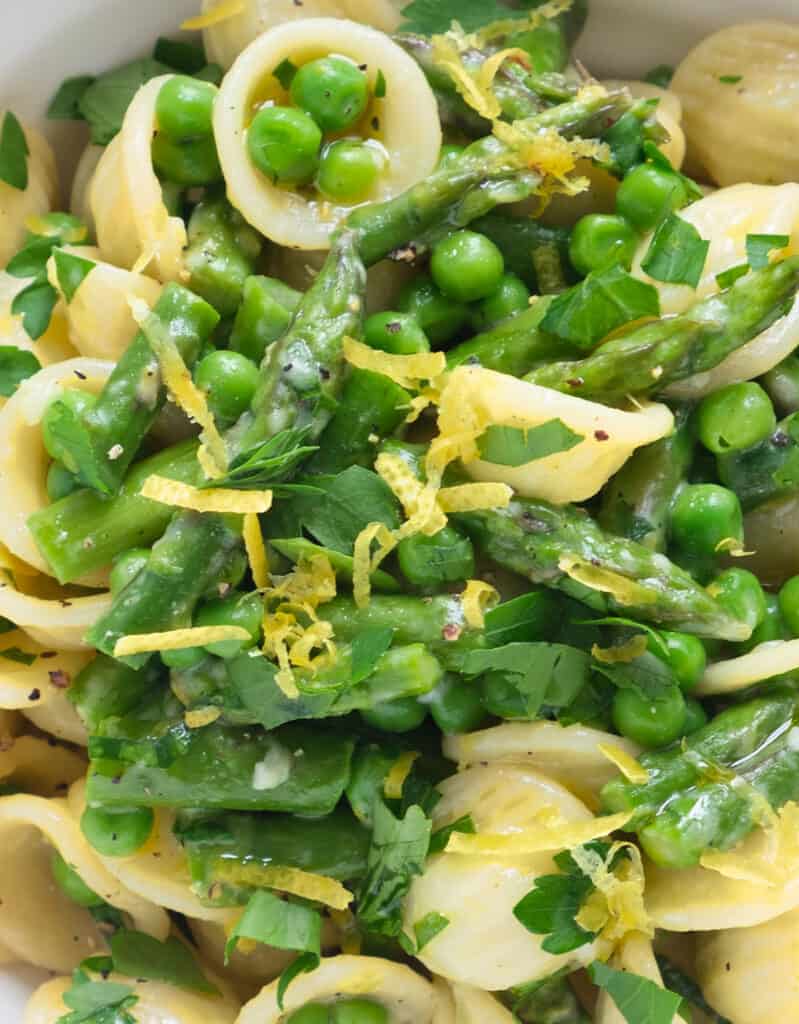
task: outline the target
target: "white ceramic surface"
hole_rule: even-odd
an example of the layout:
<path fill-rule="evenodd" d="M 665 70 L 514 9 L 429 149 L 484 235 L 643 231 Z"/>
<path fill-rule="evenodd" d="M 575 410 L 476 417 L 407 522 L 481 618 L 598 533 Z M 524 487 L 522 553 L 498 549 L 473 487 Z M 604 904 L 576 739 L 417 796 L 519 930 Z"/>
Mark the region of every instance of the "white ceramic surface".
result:
<path fill-rule="evenodd" d="M 0 107 L 9 107 L 26 117 L 40 118 L 52 93 L 66 76 L 106 69 L 149 50 L 157 34 L 173 33 L 182 19 L 198 11 L 197 0 L 0 0 L 0 21 L 3 37 L 3 59 L 0 63 Z M 799 19 L 798 0 L 591 0 L 591 16 L 578 52 L 588 68 L 620 77 L 634 76 L 659 63 L 676 63 L 697 40 L 716 28 L 744 20 L 769 18 Z M 0 1024 L 19 1024 L 26 995 L 43 975 L 29 968 L 0 968 Z M 48 133 L 55 143 L 73 153 L 82 131 L 69 126 L 49 124 Z"/>

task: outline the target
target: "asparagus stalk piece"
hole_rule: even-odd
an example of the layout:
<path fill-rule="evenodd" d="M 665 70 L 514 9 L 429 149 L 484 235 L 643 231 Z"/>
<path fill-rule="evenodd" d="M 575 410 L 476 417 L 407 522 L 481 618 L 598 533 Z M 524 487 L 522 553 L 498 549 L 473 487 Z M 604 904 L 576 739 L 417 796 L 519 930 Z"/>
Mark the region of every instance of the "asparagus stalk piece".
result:
<path fill-rule="evenodd" d="M 636 815 L 628 827 L 637 831 L 643 848 L 655 862 L 665 867 L 680 868 L 696 864 L 706 848 L 729 849 L 747 835 L 761 820 L 759 802 L 764 798 L 774 810 L 799 797 L 799 751 L 793 750 L 789 738 L 796 709 L 795 694 L 779 693 L 758 698 L 720 712 L 709 724 L 683 740 L 681 746 L 640 757 L 650 776 L 646 784 L 632 784 L 620 777 L 610 781 L 602 790 L 603 805 L 610 810 L 632 810 Z"/>
<path fill-rule="evenodd" d="M 185 254 L 185 264 L 190 276 L 189 287 L 216 309 L 221 316 L 230 317 L 237 313 L 247 279 L 253 274 L 254 266 L 263 246 L 262 238 L 243 219 L 223 197 L 217 197 L 201 201 L 194 209 L 188 223 L 188 247 Z"/>
<path fill-rule="evenodd" d="M 90 489 L 80 490 L 36 512 L 27 523 L 40 550 L 49 563 L 59 582 L 70 583 L 109 565 L 117 555 L 134 547 L 148 547 L 164 533 L 175 511 L 169 506 L 141 497 L 139 491 L 146 478 L 154 474 L 195 485 L 201 481 L 202 472 L 197 461 L 197 441 L 186 441 L 141 461 L 133 466 L 115 498 L 109 501 Z"/>
<path fill-rule="evenodd" d="M 224 576 L 230 561 L 242 551 L 242 540 L 238 531 L 231 528 L 221 516 L 213 514 L 202 515 L 194 512 L 185 512 L 175 516 L 163 536 L 153 547 L 147 563 L 137 576 L 118 595 L 109 611 L 88 631 L 87 640 L 104 654 L 113 655 L 116 642 L 125 635 L 165 631 L 190 626 L 195 606 Z M 123 660 L 133 667 L 139 667 L 148 660 L 148 654 L 129 656 Z"/>
<path fill-rule="evenodd" d="M 69 469 L 77 474 L 84 484 L 105 495 L 116 493 L 166 398 L 165 390 L 161 385 L 159 364 L 144 331 L 140 331 L 117 364 L 94 405 L 80 416 L 59 400 L 54 404 L 52 429 L 69 455 Z M 173 283 L 166 286 L 151 313 L 152 329 L 168 333 L 188 366 L 195 361 L 203 345 L 219 321 L 217 312 L 201 298 L 179 285 Z"/>
<path fill-rule="evenodd" d="M 584 359 L 550 364 L 533 371 L 524 379 L 567 393 L 612 404 L 622 402 L 626 396 L 648 396 L 662 391 L 666 386 L 711 369 L 789 312 L 799 288 L 799 257 L 792 257 L 756 271 L 739 280 L 728 289 L 698 302 L 685 313 L 641 326 L 630 325 Z"/>
<path fill-rule="evenodd" d="M 736 641 L 747 639 L 751 630 L 747 625 L 734 619 L 684 571 L 663 556 L 636 542 L 606 534 L 588 514 L 571 506 L 555 506 L 541 501 L 514 500 L 507 509 L 458 514 L 452 518 L 467 530 L 486 556 L 508 569 L 525 576 L 532 581 L 561 589 L 573 596 L 591 597 L 593 607 L 603 604 L 611 611 L 698 635 Z M 562 567 L 564 560 L 577 560 L 589 574 L 594 573 L 599 587 L 589 589 L 568 576 Z"/>
<path fill-rule="evenodd" d="M 458 157 L 394 199 L 360 208 L 348 216 L 347 225 L 359 235 L 359 250 L 365 263 L 369 266 L 399 249 L 414 254 L 421 253 L 444 234 L 484 216 L 499 205 L 524 199 L 535 192 L 542 180 L 538 173 L 520 167 L 518 153 L 494 137 L 486 137 L 472 144 Z M 554 106 L 520 123 L 530 134 L 552 129 L 565 136 L 598 137 L 628 108 L 630 100 L 624 92 L 591 95 Z"/>
<path fill-rule="evenodd" d="M 669 508 L 680 483 L 684 480 L 692 459 L 695 443 L 694 435 L 690 423 L 690 411 L 686 406 L 676 410 L 674 431 L 670 436 L 638 450 L 634 454 L 604 489 L 598 522 L 608 532 L 632 539 L 655 551 L 664 552 L 666 548 L 666 533 Z"/>
<path fill-rule="evenodd" d="M 749 448 L 724 454 L 717 457 L 719 475 L 723 483 L 737 494 L 743 507 L 748 510 L 775 498 L 796 492 L 799 488 L 799 413 L 794 413 L 780 422 L 775 430 L 768 438 Z"/>

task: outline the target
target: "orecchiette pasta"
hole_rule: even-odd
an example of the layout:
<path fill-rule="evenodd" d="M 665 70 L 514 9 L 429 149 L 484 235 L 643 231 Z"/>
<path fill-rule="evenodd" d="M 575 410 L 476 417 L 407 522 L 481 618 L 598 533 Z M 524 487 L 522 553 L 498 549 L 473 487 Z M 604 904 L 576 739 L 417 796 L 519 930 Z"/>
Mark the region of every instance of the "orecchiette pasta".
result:
<path fill-rule="evenodd" d="M 799 1018 L 799 911 L 794 910 L 763 924 L 745 929 L 725 930 L 698 937 L 696 967 L 697 977 L 707 1001 L 722 1015 L 737 1024 L 762 1024 L 766 1021 L 789 1021 Z"/>
<path fill-rule="evenodd" d="M 562 967 L 586 964 L 596 956 L 596 943 L 590 943 L 569 954 L 555 956 L 541 949 L 542 937 L 528 932 L 513 915 L 513 906 L 534 887 L 536 877 L 555 872 L 551 853 L 512 857 L 465 855 L 445 852 L 430 858 L 422 876 L 413 881 L 404 912 L 405 929 L 412 934 L 413 924 L 434 910 L 446 916 L 450 922 L 418 955 L 430 970 L 450 980 L 492 991 L 547 977 Z M 462 771 L 440 784 L 442 798 L 434 812 L 434 827 L 440 827 L 470 813 L 478 832 L 511 832 L 531 826 L 543 808 L 554 808 L 567 821 L 591 820 L 591 814 L 585 805 L 559 784 L 521 765 L 494 763 Z M 474 929 L 473 907 L 483 907 L 480 929 Z"/>
<path fill-rule="evenodd" d="M 130 987 L 137 1000 L 134 1007 L 136 1024 L 209 1024 L 234 1024 L 237 1018 L 238 1006 L 235 1000 L 227 994 L 217 995 L 197 992 L 162 982 L 132 979 L 112 973 L 107 980 L 120 983 Z M 57 977 L 47 982 L 36 991 L 26 1009 L 22 1024 L 56 1024 L 69 1012 L 62 995 L 71 987 L 71 979 L 67 977 Z"/>
<path fill-rule="evenodd" d="M 342 955 L 324 959 L 320 967 L 308 974 L 302 974 L 293 981 L 285 994 L 283 1011 L 278 1005 L 277 982 L 273 982 L 243 1007 L 237 1024 L 281 1024 L 294 1011 L 311 1002 L 332 1003 L 343 997 L 368 997 L 383 1005 L 389 1012 L 390 1024 L 434 1024 L 432 1013 L 432 991 L 429 982 L 405 966 L 375 957 Z"/>
<path fill-rule="evenodd" d="M 795 94 L 797 69 L 799 65 L 799 28 L 794 24 L 775 21 L 760 21 L 733 25 L 705 38 L 679 65 L 670 86 L 682 101 L 690 155 L 709 175 L 712 181 L 722 186 L 745 182 L 772 184 L 795 181 L 799 172 L 799 160 L 795 145 L 795 105 L 790 98 Z"/>
<path fill-rule="evenodd" d="M 630 741 L 615 735 L 577 724 L 564 727 L 555 722 L 537 721 L 529 722 L 507 723 L 474 733 L 445 737 L 443 748 L 446 756 L 456 761 L 461 769 L 485 762 L 506 762 L 522 764 L 558 781 L 594 810 L 599 807 L 599 794 L 603 785 L 618 773 L 618 769 L 599 749 L 603 745 L 619 748 L 632 758 L 640 754 L 640 748 Z"/>
<path fill-rule="evenodd" d="M 316 201 L 311 203 L 300 194 L 274 186 L 250 161 L 245 138 L 259 94 L 275 67 L 288 58 L 297 65 L 323 52 L 338 53 L 366 66 L 372 88 L 379 70 L 387 81 L 385 97 L 374 101 L 379 105 L 380 141 L 388 158 L 373 199 L 385 199 L 399 193 L 432 171 L 436 164 L 442 140 L 435 98 L 419 66 L 392 39 L 364 25 L 333 18 L 319 18 L 288 22 L 266 32 L 243 51 L 224 80 L 215 107 L 214 130 L 230 201 L 254 227 L 267 237 L 290 248 L 317 250 L 328 248 L 330 236 L 350 208 Z"/>
<path fill-rule="evenodd" d="M 476 424 L 483 428 L 489 424 L 526 430 L 557 418 L 582 439 L 571 448 L 518 466 L 499 465 L 478 459 L 467 463 L 466 470 L 475 480 L 507 483 L 522 496 L 541 498 L 558 504 L 585 500 L 596 494 L 637 448 L 670 434 L 674 417 L 665 405 L 651 404 L 626 412 L 534 385 L 513 377 L 480 367 L 462 366 L 451 373 L 439 407 L 439 430 L 449 435 L 456 435 Z"/>
<path fill-rule="evenodd" d="M 4 267 L 20 247 L 27 232 L 26 220 L 30 217 L 48 212 L 56 200 L 58 193 L 58 181 L 55 157 L 49 144 L 39 132 L 24 124 L 23 129 L 29 152 L 27 160 L 28 184 L 25 190 L 18 189 L 4 181 L 0 181 L 0 266 Z M 0 111 L 0 121 L 5 117 L 5 111 Z"/>
<path fill-rule="evenodd" d="M 161 75 L 141 87 L 128 108 L 120 133 L 107 148 L 97 166 L 89 188 L 89 201 L 95 225 L 98 244 L 104 259 L 118 267 L 151 273 L 164 283 L 181 278 L 183 270 L 183 252 L 187 239 L 185 225 L 179 217 L 172 217 L 164 204 L 161 187 L 152 165 L 151 145 L 156 126 L 155 106 L 158 95 L 167 78 Z"/>

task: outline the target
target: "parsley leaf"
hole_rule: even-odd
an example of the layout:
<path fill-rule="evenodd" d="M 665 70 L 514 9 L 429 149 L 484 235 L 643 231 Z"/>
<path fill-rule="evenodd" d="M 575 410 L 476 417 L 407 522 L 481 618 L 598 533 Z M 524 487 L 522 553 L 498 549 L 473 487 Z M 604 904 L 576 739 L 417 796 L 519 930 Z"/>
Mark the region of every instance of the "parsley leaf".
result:
<path fill-rule="evenodd" d="M 584 436 L 574 432 L 561 420 L 556 418 L 527 429 L 521 429 L 507 426 L 491 425 L 478 440 L 478 447 L 481 458 L 493 464 L 516 467 L 561 452 L 569 451 L 584 440 Z"/>
<path fill-rule="evenodd" d="M 746 238 L 746 247 L 747 257 L 752 270 L 762 269 L 768 265 L 770 252 L 777 249 L 783 249 L 790 244 L 790 236 L 773 234 L 748 234 Z"/>
<path fill-rule="evenodd" d="M 416 952 L 418 953 L 449 925 L 450 922 L 448 918 L 436 911 L 431 911 L 418 921 L 414 923 L 413 927 L 416 939 Z"/>
<path fill-rule="evenodd" d="M 284 900 L 267 890 L 257 890 L 250 899 L 243 914 L 230 934 L 225 950 L 226 965 L 240 938 L 246 938 L 281 949 L 313 954 L 318 957 L 321 952 L 321 918 L 319 912 L 309 907 Z"/>
<path fill-rule="evenodd" d="M 656 230 L 642 264 L 642 269 L 656 280 L 669 283 L 684 284 L 696 288 L 701 278 L 708 252 L 710 243 L 702 239 L 695 227 L 672 212 L 664 219 Z"/>
<path fill-rule="evenodd" d="M 419 805 L 410 806 L 403 818 L 396 818 L 381 800 L 374 803 L 373 815 L 374 827 L 367 865 L 367 872 L 359 891 L 358 914 L 359 921 L 367 930 L 396 939 L 402 933 L 402 903 L 414 877 L 422 873 L 430 842 L 431 822 Z"/>
<path fill-rule="evenodd" d="M 414 0 L 402 9 L 403 23 L 401 27 L 402 31 L 430 35 L 447 32 L 450 28 L 453 21 L 457 20 L 465 32 L 472 32 L 495 21 L 513 18 L 527 18 L 527 12 L 522 10 L 513 10 L 495 0 Z"/>
<path fill-rule="evenodd" d="M 47 110 L 47 118 L 51 120 L 83 120 L 80 110 L 80 101 L 87 90 L 97 79 L 92 75 L 82 75 L 65 80 L 53 97 Z"/>
<path fill-rule="evenodd" d="M 594 983 L 608 992 L 616 1006 L 628 1024 L 670 1024 L 682 1003 L 681 997 L 638 975 L 612 968 L 596 960 L 588 969 Z"/>
<path fill-rule="evenodd" d="M 45 280 L 35 281 L 16 295 L 11 306 L 11 312 L 15 315 L 21 315 L 24 329 L 32 340 L 37 340 L 45 333 L 49 325 L 53 310 L 58 300 L 58 292 Z"/>
<path fill-rule="evenodd" d="M 68 304 L 70 303 L 81 284 L 96 265 L 94 261 L 83 258 L 68 252 L 60 248 L 56 248 L 53 252 L 56 272 L 59 286 Z"/>
<path fill-rule="evenodd" d="M 90 125 L 92 142 L 104 146 L 111 142 L 121 128 L 126 111 L 139 88 L 155 77 L 170 73 L 171 69 L 166 65 L 150 58 L 142 58 L 103 74 L 92 83 L 81 96 L 78 106 L 81 115 Z"/>
<path fill-rule="evenodd" d="M 115 971 L 130 977 L 166 982 L 182 988 L 214 994 L 219 991 L 205 977 L 188 948 L 176 938 L 170 937 L 163 942 L 141 932 L 123 929 L 110 938 L 110 946 Z"/>
<path fill-rule="evenodd" d="M 27 141 L 20 122 L 12 112 L 8 111 L 5 116 L 0 133 L 0 179 L 17 190 L 26 191 L 28 184 L 28 157 L 29 151 Z"/>
<path fill-rule="evenodd" d="M 353 686 L 361 682 L 372 673 L 379 660 L 391 645 L 394 629 L 387 627 L 376 627 L 371 629 L 367 628 L 356 635 L 352 643 L 352 659 L 350 681 Z"/>
<path fill-rule="evenodd" d="M 590 273 L 582 282 L 553 299 L 541 324 L 541 329 L 573 343 L 580 348 L 589 349 L 614 330 L 629 322 L 645 317 L 658 317 L 660 312 L 659 297 L 655 287 L 632 276 L 619 266 Z"/>
<path fill-rule="evenodd" d="M 15 346 L 0 346 L 0 395 L 7 397 L 12 396 L 22 382 L 37 373 L 41 368 L 39 361 L 33 353 Z"/>
<path fill-rule="evenodd" d="M 73 972 L 72 985 L 62 996 L 63 1002 L 72 1012 L 62 1015 L 56 1024 L 135 1024 L 135 1018 L 126 1011 L 139 1002 L 132 987 L 118 982 L 92 981 L 87 973 L 80 968 Z"/>
<path fill-rule="evenodd" d="M 512 643 L 498 648 L 470 652 L 465 660 L 464 674 L 477 675 L 486 672 L 501 672 L 520 695 L 525 717 L 534 719 L 543 704 L 555 707 L 567 707 L 587 682 L 590 668 L 590 656 L 576 648 L 557 643 L 535 642 L 531 643 Z"/>

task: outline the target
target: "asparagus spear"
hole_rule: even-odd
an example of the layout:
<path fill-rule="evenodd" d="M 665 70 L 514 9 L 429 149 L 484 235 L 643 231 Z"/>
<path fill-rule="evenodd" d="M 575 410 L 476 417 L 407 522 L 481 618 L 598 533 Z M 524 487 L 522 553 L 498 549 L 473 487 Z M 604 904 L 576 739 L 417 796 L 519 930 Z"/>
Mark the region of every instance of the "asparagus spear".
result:
<path fill-rule="evenodd" d="M 749 627 L 735 620 L 684 571 L 661 555 L 636 542 L 606 534 L 588 514 L 571 506 L 554 506 L 542 501 L 514 500 L 507 509 L 457 514 L 452 518 L 467 530 L 486 556 L 508 569 L 525 576 L 533 582 L 562 589 L 573 596 L 592 597 L 592 606 L 602 604 L 612 611 L 698 635 L 738 641 L 748 639 Z M 600 585 L 615 587 L 618 598 L 578 585 L 560 567 L 562 559 L 576 558 L 590 570 L 612 574 L 618 586 L 604 578 Z"/>
<path fill-rule="evenodd" d="M 756 271 L 739 280 L 728 289 L 699 302 L 683 314 L 640 326 L 631 324 L 584 359 L 550 364 L 533 371 L 524 379 L 567 393 L 612 404 L 622 402 L 629 394 L 640 397 L 658 393 L 668 385 L 713 368 L 786 314 L 792 305 L 799 287 L 799 257 L 792 257 Z"/>
<path fill-rule="evenodd" d="M 421 253 L 444 234 L 484 216 L 499 205 L 527 198 L 541 185 L 541 176 L 533 170 L 520 169 L 518 153 L 494 137 L 486 137 L 472 144 L 460 155 L 396 198 L 359 208 L 348 217 L 347 226 L 358 233 L 360 254 L 368 266 L 398 250 L 415 255 Z M 630 102 L 625 92 L 591 95 L 554 106 L 520 123 L 530 134 L 553 129 L 565 136 L 598 137 L 626 110 Z"/>
<path fill-rule="evenodd" d="M 187 512 L 175 516 L 163 536 L 153 547 L 147 563 L 137 576 L 118 595 L 108 613 L 95 624 L 87 635 L 87 641 L 105 654 L 113 655 L 115 644 L 123 636 L 130 634 L 145 634 L 190 626 L 196 605 L 224 576 L 231 560 L 240 554 L 242 543 L 240 533 L 228 526 L 222 516 Z M 150 656 L 142 654 L 129 657 L 123 660 L 134 668 L 143 665 Z"/>
<path fill-rule="evenodd" d="M 614 811 L 631 810 L 636 815 L 628 827 L 637 831 L 643 848 L 655 862 L 665 867 L 679 868 L 696 864 L 706 848 L 729 849 L 747 835 L 760 821 L 758 799 L 765 798 L 774 810 L 799 796 L 799 751 L 794 750 L 789 739 L 796 707 L 795 694 L 777 692 L 771 696 L 757 698 L 721 712 L 707 725 L 682 741 L 681 746 L 640 757 L 650 777 L 646 784 L 632 784 L 619 777 L 606 784 L 602 792 L 603 806 Z"/>
<path fill-rule="evenodd" d="M 771 436 L 751 447 L 740 451 L 730 452 L 717 457 L 718 472 L 723 483 L 737 494 L 743 507 L 748 510 L 775 498 L 799 491 L 799 413 L 794 413 L 780 422 Z"/>
<path fill-rule="evenodd" d="M 212 305 L 222 317 L 234 316 L 239 306 L 247 278 L 253 274 L 254 264 L 261 252 L 263 242 L 260 236 L 222 196 L 203 200 L 194 209 L 188 223 L 188 245 L 184 258 L 186 267 L 190 275 L 189 288 Z"/>
<path fill-rule="evenodd" d="M 655 551 L 664 552 L 666 548 L 666 531 L 669 508 L 679 485 L 684 479 L 691 463 L 695 442 L 690 422 L 690 411 L 686 406 L 676 410 L 674 431 L 670 436 L 638 450 L 603 490 L 601 507 L 598 518 L 600 525 L 609 532 L 632 539 Z"/>
<path fill-rule="evenodd" d="M 144 331 L 140 331 L 117 364 L 94 405 L 80 416 L 62 401 L 54 402 L 51 429 L 69 455 L 69 469 L 77 474 L 85 485 L 105 495 L 115 494 L 166 398 L 165 389 L 161 387 L 159 364 Z M 212 307 L 182 286 L 173 283 L 166 286 L 154 307 L 151 316 L 152 329 L 168 333 L 177 346 L 184 361 L 191 365 L 218 322 L 219 316 Z"/>

